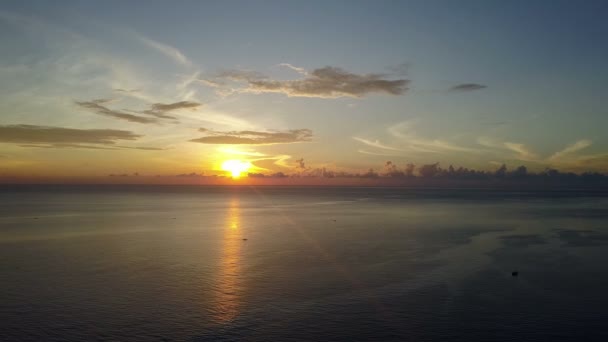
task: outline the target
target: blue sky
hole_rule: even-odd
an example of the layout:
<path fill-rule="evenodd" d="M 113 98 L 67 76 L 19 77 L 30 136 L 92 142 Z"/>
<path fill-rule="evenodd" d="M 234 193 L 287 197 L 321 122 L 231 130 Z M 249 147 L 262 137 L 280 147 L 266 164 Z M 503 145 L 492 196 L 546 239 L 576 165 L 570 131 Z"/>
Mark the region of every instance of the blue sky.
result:
<path fill-rule="evenodd" d="M 399 165 L 438 162 L 492 170 L 502 163 L 574 170 L 606 171 L 608 146 L 603 129 L 608 126 L 603 85 L 608 81 L 608 46 L 605 42 L 608 26 L 603 17 L 608 7 L 603 1 L 342 1 L 320 2 L 278 1 L 177 1 L 101 1 L 8 1 L 0 4 L 0 125 L 8 138 L 0 139 L 0 173 L 91 175 L 138 172 L 157 174 L 217 171 L 222 160 L 239 158 L 251 161 L 262 172 L 300 172 L 319 167 L 350 171 L 381 167 L 388 159 Z M 86 135 L 94 134 L 97 139 L 82 139 Z M 306 167 L 295 161 L 304 158 Z M 64 140 L 65 133 L 75 138 Z"/>

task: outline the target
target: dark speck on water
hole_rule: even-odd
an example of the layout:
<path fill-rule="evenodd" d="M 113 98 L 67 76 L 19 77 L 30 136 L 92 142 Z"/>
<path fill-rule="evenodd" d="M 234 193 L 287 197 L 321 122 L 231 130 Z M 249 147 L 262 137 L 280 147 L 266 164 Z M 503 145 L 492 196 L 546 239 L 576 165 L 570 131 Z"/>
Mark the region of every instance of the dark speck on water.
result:
<path fill-rule="evenodd" d="M 0 341 L 161 341 L 579 341 L 608 341 L 608 262 L 608 224 L 600 213 L 608 212 L 608 197 L 596 195 L 592 198 L 583 193 L 491 192 L 476 190 L 428 190 L 373 188 L 344 188 L 123 186 L 115 187 L 40 186 L 24 189 L 17 187 L 0 190 Z M 525 274 L 525 281 L 505 282 L 510 269 L 512 275 Z M 45 225 L 31 222 L 32 213 L 40 213 Z M 166 218 L 180 218 L 180 224 L 167 226 Z M 341 221 L 341 225 L 327 225 L 327 220 Z M 241 242 L 255 240 L 255 249 Z M 562 212 L 579 212 L 570 217 Z"/>

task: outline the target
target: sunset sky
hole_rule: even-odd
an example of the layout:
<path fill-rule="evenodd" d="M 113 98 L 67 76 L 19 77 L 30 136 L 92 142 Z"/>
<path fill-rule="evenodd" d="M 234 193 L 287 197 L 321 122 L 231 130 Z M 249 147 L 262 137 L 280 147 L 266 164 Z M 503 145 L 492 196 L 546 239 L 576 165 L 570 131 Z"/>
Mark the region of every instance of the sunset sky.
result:
<path fill-rule="evenodd" d="M 248 172 L 263 173 L 308 174 L 320 168 L 353 173 L 382 168 L 388 160 L 399 166 L 440 162 L 445 168 L 450 164 L 484 170 L 494 170 L 503 163 L 512 166 L 525 165 L 533 171 L 551 167 L 574 172 L 608 170 L 608 119 L 606 94 L 608 50 L 608 4 L 604 1 L 240 1 L 28 1 L 3 1 L 0 5 L 0 177 L 107 177 L 110 173 L 171 176 L 182 174 L 229 175 L 221 166 L 229 159 L 251 164 Z"/>

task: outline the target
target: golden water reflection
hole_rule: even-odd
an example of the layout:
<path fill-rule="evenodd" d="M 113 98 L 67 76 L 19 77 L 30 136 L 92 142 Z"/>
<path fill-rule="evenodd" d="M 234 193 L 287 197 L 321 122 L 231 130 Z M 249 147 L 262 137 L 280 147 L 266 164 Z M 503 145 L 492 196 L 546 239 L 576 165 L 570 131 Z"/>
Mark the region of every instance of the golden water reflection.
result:
<path fill-rule="evenodd" d="M 218 267 L 218 273 L 216 283 L 216 296 L 213 307 L 213 312 L 215 320 L 219 323 L 223 323 L 231 321 L 238 315 L 242 290 L 241 277 L 241 249 L 244 242 L 242 238 L 240 204 L 237 196 L 231 199 L 226 216 L 223 231 L 221 254 Z"/>

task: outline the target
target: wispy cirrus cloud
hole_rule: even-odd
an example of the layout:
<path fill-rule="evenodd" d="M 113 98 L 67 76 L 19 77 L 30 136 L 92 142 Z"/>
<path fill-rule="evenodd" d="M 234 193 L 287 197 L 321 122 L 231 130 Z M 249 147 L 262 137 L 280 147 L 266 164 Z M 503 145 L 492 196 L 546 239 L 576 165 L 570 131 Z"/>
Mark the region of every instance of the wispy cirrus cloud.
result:
<path fill-rule="evenodd" d="M 538 155 L 532 151 L 524 144 L 520 143 L 508 142 L 504 142 L 504 145 L 507 149 L 516 153 L 517 154 L 513 157 L 519 160 L 528 161 L 538 161 Z"/>
<path fill-rule="evenodd" d="M 386 145 L 377 140 L 371 140 L 358 137 L 353 137 L 353 139 L 362 143 L 368 146 L 377 148 L 385 150 L 396 151 L 401 151 L 400 149 Z"/>
<path fill-rule="evenodd" d="M 379 156 L 400 156 L 401 154 L 402 153 L 388 152 L 373 152 L 368 150 L 362 149 L 360 149 L 356 152 L 363 154 Z"/>
<path fill-rule="evenodd" d="M 534 152 L 526 145 L 522 143 L 517 142 L 501 141 L 485 136 L 477 137 L 477 143 L 480 145 L 488 148 L 496 153 L 502 154 L 509 151 L 510 155 L 503 156 L 507 158 L 525 161 L 539 161 L 540 159 L 538 155 Z"/>
<path fill-rule="evenodd" d="M 248 145 L 281 144 L 311 141 L 312 135 L 312 131 L 309 129 L 298 129 L 283 131 L 270 131 L 270 132 L 246 130 L 242 131 L 216 131 L 204 128 L 198 130 L 206 135 L 189 141 L 208 144 L 243 144 Z"/>
<path fill-rule="evenodd" d="M 277 93 L 286 95 L 290 97 L 313 97 L 330 99 L 344 97 L 360 98 L 375 93 L 382 93 L 392 95 L 402 95 L 408 91 L 410 80 L 404 79 L 388 79 L 389 75 L 372 73 L 366 74 L 358 74 L 347 71 L 341 68 L 328 66 L 310 71 L 283 62 L 283 65 L 299 73 L 304 78 L 293 80 L 280 80 L 272 79 L 256 71 L 244 70 L 228 70 L 220 72 L 215 77 L 207 78 L 202 80 L 205 84 L 217 87 L 225 85 L 227 80 L 245 83 L 245 87 L 233 89 L 238 92 L 259 94 L 266 93 Z"/>
<path fill-rule="evenodd" d="M 288 68 L 300 74 L 305 75 L 309 75 L 308 71 L 305 69 L 301 67 L 297 67 L 289 63 L 280 63 L 279 66 Z"/>
<path fill-rule="evenodd" d="M 597 156 L 576 156 L 578 152 L 592 145 L 592 141 L 588 139 L 581 139 L 546 157 L 541 156 L 533 151 L 534 150 L 525 144 L 507 141 L 505 142 L 498 141 L 491 138 L 482 136 L 477 138 L 477 143 L 493 150 L 497 153 L 502 153 L 499 151 L 516 152 L 505 157 L 523 161 L 534 162 L 540 164 L 558 165 L 562 167 L 567 166 L 574 166 L 585 160 L 594 158 Z"/>
<path fill-rule="evenodd" d="M 414 121 L 403 121 L 391 126 L 387 130 L 389 134 L 399 145 L 404 150 L 412 152 L 442 153 L 449 152 L 480 153 L 480 149 L 464 146 L 444 139 L 434 138 L 432 139 L 421 137 L 416 133 Z"/>
<path fill-rule="evenodd" d="M 174 60 L 175 62 L 184 66 L 192 66 L 193 64 L 180 50 L 170 45 L 163 43 L 157 41 L 144 36 L 138 33 L 133 32 L 133 36 L 142 43 L 147 46 L 157 51 Z"/>
<path fill-rule="evenodd" d="M 278 155 L 274 156 L 268 156 L 261 158 L 251 160 L 256 170 L 264 170 L 268 171 L 273 169 L 276 167 L 286 168 L 290 169 L 291 165 L 287 161 L 293 157 L 290 155 Z"/>
<path fill-rule="evenodd" d="M 463 83 L 451 87 L 450 89 L 449 87 L 449 91 L 456 92 L 465 92 L 479 90 L 486 88 L 488 87 L 485 85 L 474 83 Z"/>
<path fill-rule="evenodd" d="M 576 142 L 555 153 L 548 158 L 548 161 L 558 161 L 563 159 L 575 153 L 580 150 L 584 149 L 592 145 L 592 141 L 587 139 L 583 139 Z"/>
<path fill-rule="evenodd" d="M 433 139 L 423 138 L 417 135 L 413 128 L 414 124 L 409 121 L 404 121 L 391 126 L 387 130 L 389 136 L 388 138 L 392 141 L 391 145 L 384 144 L 377 140 L 370 140 L 357 137 L 352 138 L 370 147 L 379 149 L 384 151 L 357 150 L 359 153 L 373 155 L 390 155 L 392 156 L 401 154 L 424 153 L 441 153 L 456 152 L 473 153 L 477 154 L 482 152 L 478 149 L 459 145 L 452 142 L 440 139 Z M 389 154 L 385 151 L 391 151 Z"/>

